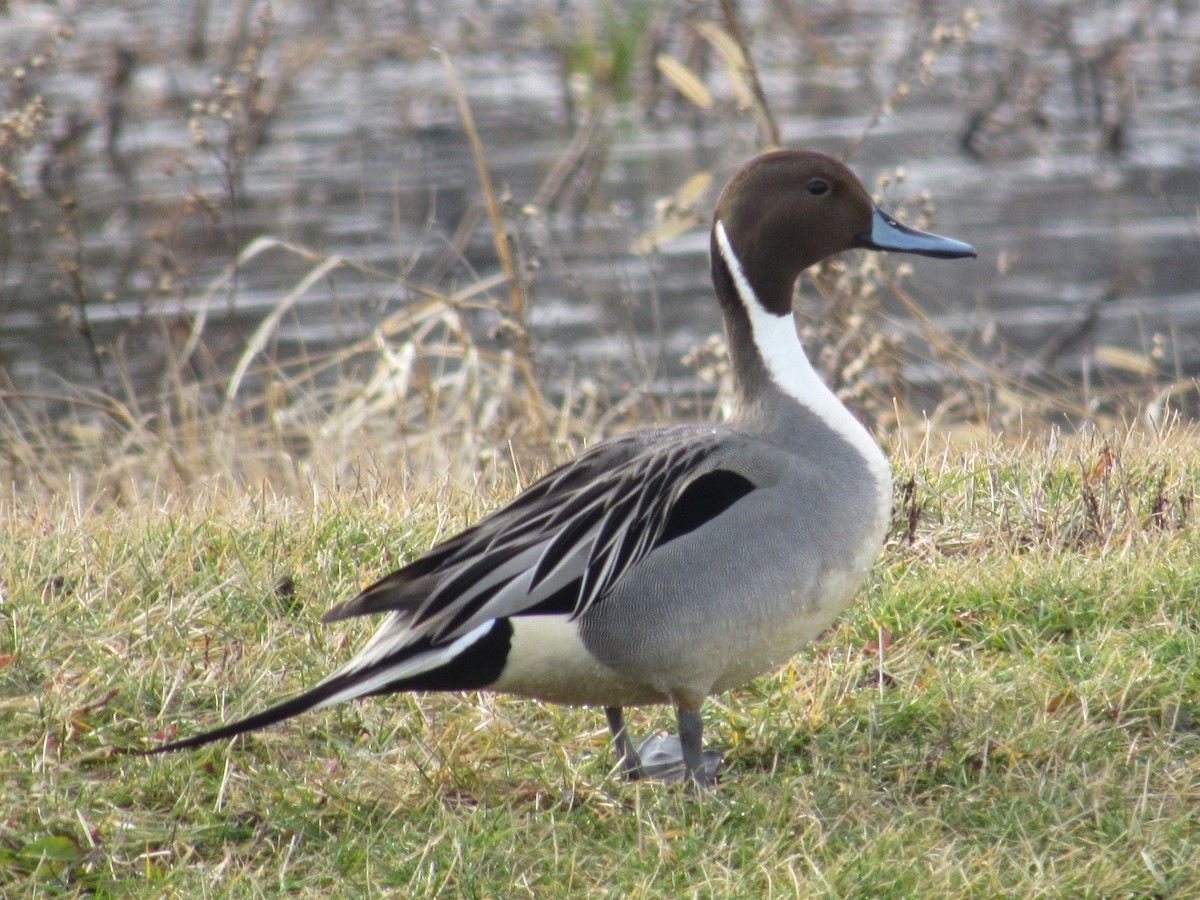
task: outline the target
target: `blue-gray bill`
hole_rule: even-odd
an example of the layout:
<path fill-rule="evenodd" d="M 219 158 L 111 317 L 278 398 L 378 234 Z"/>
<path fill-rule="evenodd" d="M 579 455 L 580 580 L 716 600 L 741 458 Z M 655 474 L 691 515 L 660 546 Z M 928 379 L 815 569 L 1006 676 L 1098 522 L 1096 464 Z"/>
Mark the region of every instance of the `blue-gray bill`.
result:
<path fill-rule="evenodd" d="M 872 229 L 857 236 L 862 248 L 908 253 L 939 258 L 950 258 L 977 257 L 977 252 L 973 246 L 964 242 L 909 227 L 899 222 L 876 205 L 873 210 Z"/>

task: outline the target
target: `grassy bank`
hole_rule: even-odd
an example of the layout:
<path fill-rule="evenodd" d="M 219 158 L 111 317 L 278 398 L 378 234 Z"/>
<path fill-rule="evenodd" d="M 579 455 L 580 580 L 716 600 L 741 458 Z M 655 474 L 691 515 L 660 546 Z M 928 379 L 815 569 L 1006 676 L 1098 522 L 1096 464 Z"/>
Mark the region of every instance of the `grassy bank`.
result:
<path fill-rule="evenodd" d="M 1193 726 L 1200 676 L 1196 603 L 1200 566 L 1193 501 L 1200 476 L 1200 439 L 1181 428 L 1166 437 L 1036 438 L 1019 447 L 913 438 L 897 441 L 897 514 L 892 543 L 862 597 L 823 642 L 798 656 L 791 667 L 711 702 L 705 713 L 711 741 L 729 749 L 722 783 L 705 797 L 618 780 L 599 713 L 475 695 L 377 700 L 314 713 L 235 743 L 153 760 L 112 756 L 110 750 L 195 731 L 313 683 L 369 633 L 367 625 L 319 627 L 322 610 L 512 494 L 515 479 L 421 490 L 373 469 L 351 483 L 288 494 L 197 488 L 146 504 L 90 506 L 51 497 L 0 508 L 0 893 L 96 891 L 113 897 L 404 892 L 408 896 L 506 896 L 606 890 L 623 895 L 892 895 L 998 894 L 1188 895 L 1200 891 L 1200 740 Z M 666 710 L 635 713 L 637 732 L 670 727 Z"/>

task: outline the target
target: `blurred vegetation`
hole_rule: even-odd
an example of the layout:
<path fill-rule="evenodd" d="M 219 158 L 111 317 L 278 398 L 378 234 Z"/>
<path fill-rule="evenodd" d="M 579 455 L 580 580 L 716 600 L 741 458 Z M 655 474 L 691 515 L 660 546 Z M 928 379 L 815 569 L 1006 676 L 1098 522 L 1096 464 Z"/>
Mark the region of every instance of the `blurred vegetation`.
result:
<path fill-rule="evenodd" d="M 510 445 L 550 458 L 632 421 L 716 415 L 722 400 L 719 340 L 692 350 L 700 393 L 663 392 L 653 358 L 604 388 L 541 352 L 524 303 L 512 306 L 500 284 L 535 297 L 537 284 L 556 277 L 568 285 L 580 228 L 609 220 L 598 233 L 611 256 L 621 243 L 653 258 L 662 242 L 706 222 L 721 177 L 778 133 L 770 96 L 787 77 L 800 93 L 786 105 L 811 115 L 862 115 L 864 137 L 901 106 L 950 93 L 960 116 L 955 137 L 963 154 L 982 161 L 1052 152 L 1053 141 L 1085 139 L 1093 153 L 1120 162 L 1136 138 L 1137 77 L 1147 84 L 1146 59 L 1200 27 L 1189 4 L 1152 2 L 1046 4 L 1015 0 L 981 11 L 959 2 L 922 3 L 895 17 L 833 4 L 771 3 L 760 9 L 669 0 L 595 4 L 529 4 L 503 10 L 467 3 L 462 16 L 443 16 L 426 4 L 301 4 L 285 9 L 250 0 L 228 9 L 197 0 L 144 20 L 118 4 L 103 12 L 39 7 L 37 15 L 0 17 L 0 37 L 10 63 L 1 70 L 0 163 L 0 321 L 31 312 L 77 351 L 65 382 L 45 368 L 30 382 L 28 359 L 0 357 L 6 483 L 62 488 L 80 473 L 109 497 L 141 457 L 156 480 L 169 470 L 188 483 L 209 469 L 241 479 L 275 469 L 284 482 L 314 471 L 345 471 L 359 443 L 350 428 L 366 427 L 416 475 L 427 475 L 419 447 L 435 421 L 472 436 L 452 470 L 466 475 L 480 458 L 507 459 Z M 531 188 L 480 190 L 464 157 L 465 208 L 444 222 L 431 211 L 423 232 L 397 229 L 395 254 L 355 258 L 311 244 L 268 217 L 281 148 L 317 77 L 397 65 L 419 73 L 437 45 L 452 59 L 542 58 L 561 83 L 560 153 Z M 1107 421 L 1150 413 L 1163 422 L 1195 386 L 1159 363 L 1172 353 L 1168 335 L 1153 337 L 1160 357 L 1108 347 L 1103 363 L 1123 375 L 1110 390 L 1061 384 L 1056 356 L 1095 326 L 1091 316 L 1030 364 L 1015 367 L 948 339 L 916 312 L 917 343 L 943 377 L 935 418 Z M 916 308 L 903 261 L 857 259 L 830 261 L 804 288 L 821 299 L 806 334 L 820 367 L 860 414 L 885 431 L 905 412 L 907 349 L 880 323 L 883 300 Z M 712 163 L 655 204 L 656 221 L 623 212 L 605 185 L 622 140 L 683 122 L 721 136 Z M 415 88 L 360 101 L 396 105 L 396 138 L 420 138 L 429 129 L 478 134 L 483 174 L 502 134 L 488 116 L 468 125 L 454 110 L 474 99 L 426 75 Z M 350 330 L 342 345 L 311 348 L 284 339 L 306 307 L 331 304 Z M 889 202 L 919 225 L 933 220 L 931 197 L 902 192 L 903 172 L 883 176 Z M 1190 85 L 1196 70 L 1165 51 L 1154 77 L 1159 88 Z M 277 285 L 255 324 L 241 305 L 272 272 Z M 291 189 L 284 204 L 312 205 L 315 186 Z M 489 246 L 514 250 L 504 266 L 488 260 Z M 830 71 L 849 76 L 836 91 L 826 85 Z M 275 460 L 264 469 L 246 466 L 246 459 Z M 639 297 L 603 298 L 633 307 Z"/>
<path fill-rule="evenodd" d="M 1050 131 L 1089 137 L 1094 153 L 1121 159 L 1133 140 L 1134 82 L 1147 51 L 1197 27 L 1189 6 L 1150 1 L 1051 5 L 1015 0 L 979 11 L 958 2 L 921 3 L 903 16 L 900 36 L 837 4 L 772 3 L 739 22 L 737 6 L 664 0 L 603 4 L 535 4 L 502 14 L 479 5 L 455 19 L 417 2 L 396 6 L 317 4 L 282 10 L 250 0 L 232 9 L 196 0 L 131 32 L 112 28 L 131 12 L 10 11 L 0 21 L 9 64 L 0 73 L 5 110 L 0 119 L 0 321 L 32 309 L 88 362 L 90 377 L 18 379 L 26 360 L 0 358 L 6 482 L 58 491 L 82 475 L 88 491 L 120 498 L 141 461 L 151 481 L 222 475 L 304 482 L 315 472 L 348 472 L 363 433 L 417 477 L 443 471 L 448 445 L 426 452 L 430 433 L 473 435 L 449 456 L 464 476 L 482 460 L 504 461 L 515 445 L 546 459 L 632 422 L 716 413 L 722 401 L 720 341 L 706 343 L 687 356 L 713 392 L 684 398 L 656 390 L 654 360 L 642 360 L 642 382 L 550 367 L 521 305 L 509 304 L 500 283 L 527 292 L 549 276 L 571 283 L 570 260 L 579 222 L 601 210 L 614 150 L 629 130 L 687 118 L 726 136 L 714 162 L 655 204 L 656 221 L 617 217 L 611 232 L 651 260 L 662 242 L 707 222 L 715 181 L 779 132 L 749 43 L 761 48 L 775 79 L 792 67 L 802 85 L 821 71 L 843 73 L 844 89 L 810 88 L 809 105 L 862 103 L 864 136 L 902 105 L 952 89 L 958 99 L 960 149 L 978 160 L 1044 152 Z M 393 258 L 352 259 L 298 241 L 259 218 L 271 169 L 260 166 L 320 74 L 431 60 L 431 43 L 463 61 L 480 54 L 541 54 L 562 79 L 562 151 L 530 191 L 490 194 L 473 185 L 461 216 L 403 237 Z M 1152 413 L 1162 420 L 1193 387 L 1188 379 L 1163 380 L 1155 360 L 1114 348 L 1104 357 L 1126 376 L 1104 395 L 1073 390 L 1052 375 L 1052 349 L 1034 366 L 1008 367 L 948 339 L 917 313 L 919 340 L 943 375 L 936 415 L 951 420 L 1068 419 L 1075 422 Z M 832 261 L 811 276 L 821 308 L 804 332 L 819 366 L 864 418 L 887 431 L 904 411 L 906 351 L 881 324 L 882 299 L 914 305 L 904 262 L 858 258 Z M 304 307 L 345 292 L 377 299 L 336 314 L 354 325 L 342 346 L 310 349 L 281 340 Z M 437 110 L 432 126 L 474 133 L 456 113 L 449 78 L 397 95 L 400 131 L 420 138 L 419 110 Z M 880 180 L 891 204 L 919 225 L 933 221 L 931 198 L 900 191 L 902 172 Z M 269 271 L 280 285 L 257 323 L 232 314 Z M 1165 56 L 1160 79 L 1180 84 L 1195 76 Z M 487 270 L 487 244 L 512 247 L 512 262 Z M 484 117 L 477 128 L 485 174 L 494 126 Z"/>
<path fill-rule="evenodd" d="M 654 23 L 656 7 L 666 5 L 648 0 L 635 0 L 627 3 L 605 2 L 597 5 L 585 4 L 574 10 L 576 21 L 568 27 L 559 17 L 545 17 L 548 41 L 558 45 L 566 80 L 564 95 L 570 101 L 578 97 L 595 98 L 593 102 L 604 102 L 602 98 L 606 94 L 609 102 L 630 100 L 637 95 L 637 81 L 646 52 L 645 47 L 651 38 L 650 28 Z"/>

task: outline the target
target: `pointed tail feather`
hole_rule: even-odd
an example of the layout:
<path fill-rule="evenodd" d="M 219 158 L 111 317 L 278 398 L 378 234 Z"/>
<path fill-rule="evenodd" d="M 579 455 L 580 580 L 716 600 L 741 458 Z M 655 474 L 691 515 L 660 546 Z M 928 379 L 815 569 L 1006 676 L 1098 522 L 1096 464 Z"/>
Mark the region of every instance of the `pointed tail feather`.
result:
<path fill-rule="evenodd" d="M 485 688 L 495 681 L 504 667 L 513 630 L 506 619 L 488 621 L 448 643 L 435 644 L 427 638 L 410 644 L 404 631 L 394 635 L 384 627 L 346 664 L 308 691 L 253 715 L 206 732 L 149 749 L 129 749 L 129 753 L 148 756 L 200 746 L 264 727 L 313 709 L 370 695 L 385 694 L 403 690 L 469 690 Z"/>
<path fill-rule="evenodd" d="M 346 688 L 347 679 L 331 680 L 320 683 L 311 690 L 270 707 L 258 713 L 206 732 L 149 749 L 130 749 L 130 753 L 145 756 L 153 755 L 200 746 L 268 726 L 312 709 L 327 700 L 339 691 Z"/>

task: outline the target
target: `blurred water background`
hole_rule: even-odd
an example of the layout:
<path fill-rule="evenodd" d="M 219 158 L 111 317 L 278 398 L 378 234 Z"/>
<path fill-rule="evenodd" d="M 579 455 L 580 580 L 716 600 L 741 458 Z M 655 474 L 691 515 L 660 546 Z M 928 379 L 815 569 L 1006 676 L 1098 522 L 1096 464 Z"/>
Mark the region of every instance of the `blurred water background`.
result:
<path fill-rule="evenodd" d="M 100 4 L 5 3 L 0 17 L 5 122 L 0 140 L 0 379 L 11 397 L 42 398 L 50 411 L 68 386 L 151 392 L 185 363 L 189 376 L 221 385 L 257 333 L 261 360 L 313 359 L 358 340 L 426 292 L 471 292 L 468 324 L 483 346 L 519 342 L 548 386 L 589 379 L 616 396 L 629 389 L 687 398 L 712 389 L 700 366 L 684 359 L 721 327 L 708 282 L 706 219 L 722 180 L 764 145 L 764 127 L 729 60 L 728 30 L 719 4 L 691 2 L 580 3 L 485 0 L 234 3 L 125 1 Z M 1169 394 L 1187 410 L 1200 360 L 1200 14 L 1189 0 L 815 2 L 737 3 L 738 16 L 783 143 L 841 154 L 901 215 L 977 245 L 977 263 L 913 260 L 905 289 L 921 313 L 890 291 L 878 299 L 879 328 L 899 348 L 903 380 L 916 408 L 936 411 L 972 373 L 1006 373 L 1049 405 L 1070 392 L 1072 414 L 1158 402 Z M 444 50 L 460 74 L 525 289 L 521 322 L 513 321 L 475 163 L 447 68 L 433 48 Z M 809 291 L 801 306 L 817 340 L 830 309 Z M 300 246 L 306 254 L 253 242 L 267 235 Z M 309 278 L 331 256 L 354 261 Z"/>

